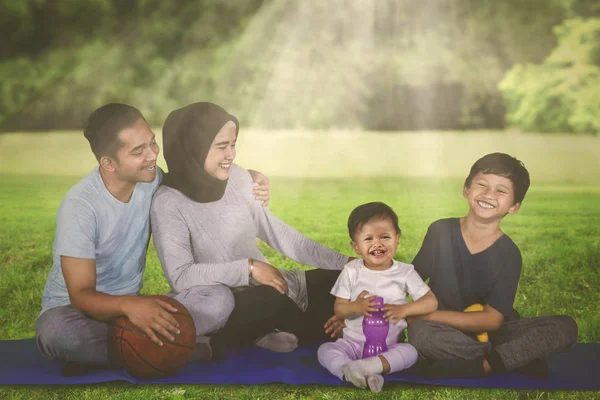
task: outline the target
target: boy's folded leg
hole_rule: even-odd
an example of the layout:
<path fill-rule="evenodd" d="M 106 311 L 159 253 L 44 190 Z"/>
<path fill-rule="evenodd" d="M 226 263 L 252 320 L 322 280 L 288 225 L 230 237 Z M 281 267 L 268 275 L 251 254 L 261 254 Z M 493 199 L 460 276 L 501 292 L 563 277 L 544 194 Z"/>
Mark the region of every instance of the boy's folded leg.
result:
<path fill-rule="evenodd" d="M 485 373 L 483 365 L 483 358 L 480 358 L 471 360 L 457 359 L 438 360 L 431 363 L 427 368 L 424 375 L 429 379 L 434 380 L 468 378 L 472 378 L 485 377 Z"/>
<path fill-rule="evenodd" d="M 421 359 L 419 359 L 414 365 L 407 369 L 407 371 L 409 371 L 421 377 L 426 377 L 428 368 L 431 365 L 432 361 L 425 360 Z"/>
<path fill-rule="evenodd" d="M 517 373 L 540 379 L 548 379 L 548 367 L 547 362 L 544 358 L 540 358 L 532 361 L 525 365 L 515 369 L 509 372 Z"/>
<path fill-rule="evenodd" d="M 459 359 L 434 361 L 424 369 L 424 374 L 428 379 L 437 380 L 445 379 L 474 378 L 485 377 L 486 375 L 483 365 L 483 359 L 480 358 L 472 360 L 465 360 Z M 487 359 L 491 367 L 491 374 L 501 374 L 514 373 L 521 374 L 540 379 L 547 379 L 548 373 L 547 362 L 543 359 L 537 359 L 523 366 L 509 371 L 505 368 L 497 354 L 493 352 L 488 355 Z"/>
<path fill-rule="evenodd" d="M 536 359 L 520 367 L 509 370 L 507 369 L 498 352 L 493 351 L 486 357 L 489 363 L 493 374 L 514 373 L 526 375 L 539 379 L 547 379 L 548 375 L 548 369 L 546 360 L 543 358 Z"/>

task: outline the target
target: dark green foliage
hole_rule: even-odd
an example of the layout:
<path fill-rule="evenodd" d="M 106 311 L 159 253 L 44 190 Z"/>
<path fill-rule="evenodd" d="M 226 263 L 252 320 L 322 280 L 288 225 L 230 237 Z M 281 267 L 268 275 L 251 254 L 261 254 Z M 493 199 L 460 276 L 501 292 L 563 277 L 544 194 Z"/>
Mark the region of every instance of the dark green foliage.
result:
<path fill-rule="evenodd" d="M 220 103 L 249 125 L 270 128 L 356 128 L 379 130 L 503 128 L 505 123 L 505 98 L 510 109 L 509 122 L 527 129 L 588 131 L 596 129 L 588 117 L 595 112 L 592 85 L 597 83 L 595 73 L 565 69 L 562 77 L 545 70 L 529 72 L 516 69 L 511 78 L 515 86 L 528 86 L 529 75 L 549 76 L 551 83 L 578 76 L 576 86 L 585 88 L 570 97 L 557 96 L 551 88 L 533 88 L 531 96 L 552 92 L 533 112 L 524 112 L 531 121 L 520 122 L 520 93 L 501 94 L 498 85 L 512 66 L 543 62 L 557 44 L 552 29 L 569 17 L 587 18 L 600 15 L 600 6 L 593 0 L 508 0 L 502 1 L 456 0 L 303 1 L 291 0 L 88 0 L 84 1 L 48 0 L 0 0 L 0 33 L 4 39 L 0 43 L 0 130 L 79 129 L 92 110 L 108 102 L 125 102 L 139 107 L 152 125 L 160 126 L 170 110 L 191 102 L 209 100 Z M 571 110 L 567 121 L 561 109 Z M 537 109 L 545 110 L 540 118 Z"/>
<path fill-rule="evenodd" d="M 585 20 L 573 17 L 554 29 L 559 44 L 541 65 L 515 65 L 507 74 L 500 86 L 508 106 L 507 120 L 509 124 L 527 131 L 600 133 L 600 18 L 592 18 Z"/>
<path fill-rule="evenodd" d="M 11 39 L 0 41 L 0 126 L 5 130 L 33 130 L 45 128 L 80 128 L 91 111 L 101 105 L 110 102 L 122 102 L 134 104 L 150 116 L 150 123 L 161 124 L 165 113 L 187 101 L 181 94 L 193 87 L 200 87 L 205 92 L 197 98 L 207 99 L 212 92 L 203 81 L 172 85 L 177 80 L 179 59 L 191 49 L 199 49 L 201 64 L 193 67 L 196 76 L 210 80 L 210 72 L 202 61 L 215 52 L 217 47 L 231 39 L 238 31 L 244 20 L 260 6 L 262 0 L 210 1 L 110 0 L 74 1 L 25 0 L 17 2 L 10 0 L 0 0 L 0 25 Z"/>
<path fill-rule="evenodd" d="M 541 61 L 556 43 L 550 29 L 564 18 L 564 8 L 556 3 L 543 0 L 492 2 L 463 0 L 447 1 L 384 0 L 375 2 L 299 2 L 283 0 L 266 4 L 234 47 L 233 60 L 223 71 L 225 78 L 217 88 L 218 99 L 240 111 L 242 119 L 258 126 L 274 128 L 299 128 L 347 127 L 374 130 L 443 129 L 486 127 L 499 128 L 503 126 L 504 107 L 497 85 L 506 70 L 519 61 Z M 522 39 L 534 35 L 536 42 Z"/>

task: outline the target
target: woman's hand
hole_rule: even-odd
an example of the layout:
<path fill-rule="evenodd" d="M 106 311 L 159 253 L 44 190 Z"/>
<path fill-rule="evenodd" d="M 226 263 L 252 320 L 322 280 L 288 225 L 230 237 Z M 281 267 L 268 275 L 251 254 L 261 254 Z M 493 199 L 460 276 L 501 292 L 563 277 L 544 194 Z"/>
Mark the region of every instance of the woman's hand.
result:
<path fill-rule="evenodd" d="M 270 198 L 270 186 L 268 178 L 260 172 L 253 170 L 248 170 L 251 176 L 254 183 L 254 187 L 253 192 L 256 200 L 262 201 L 263 208 L 268 205 Z"/>
<path fill-rule="evenodd" d="M 279 270 L 273 266 L 267 263 L 256 260 L 253 260 L 254 267 L 252 271 L 252 278 L 262 284 L 271 286 L 272 287 L 282 294 L 286 294 L 288 292 L 288 288 L 287 283 L 283 276 Z"/>
<path fill-rule="evenodd" d="M 337 338 L 342 337 L 343 330 L 346 326 L 344 320 L 341 320 L 334 315 L 329 318 L 326 322 L 324 326 L 326 335 L 327 334 L 332 338 Z"/>

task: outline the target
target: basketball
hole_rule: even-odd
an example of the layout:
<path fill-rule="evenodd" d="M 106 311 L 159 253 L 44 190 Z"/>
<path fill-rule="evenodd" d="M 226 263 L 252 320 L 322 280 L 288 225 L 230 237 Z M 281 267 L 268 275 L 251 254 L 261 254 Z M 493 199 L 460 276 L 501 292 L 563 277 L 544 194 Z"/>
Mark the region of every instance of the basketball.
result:
<path fill-rule="evenodd" d="M 159 346 L 150 339 L 145 333 L 140 330 L 125 316 L 118 317 L 112 321 L 111 330 L 109 337 L 111 353 L 113 353 L 115 361 L 133 375 L 143 379 L 154 379 L 166 377 L 172 375 L 181 369 L 191 360 L 196 341 L 196 332 L 194 323 L 190 314 L 182 304 L 172 298 L 162 295 L 150 296 L 159 299 L 177 308 L 177 312 L 171 313 L 179 323 L 180 335 L 175 335 L 175 340 L 171 342 L 158 333 L 156 335 L 163 342 L 163 346 Z"/>

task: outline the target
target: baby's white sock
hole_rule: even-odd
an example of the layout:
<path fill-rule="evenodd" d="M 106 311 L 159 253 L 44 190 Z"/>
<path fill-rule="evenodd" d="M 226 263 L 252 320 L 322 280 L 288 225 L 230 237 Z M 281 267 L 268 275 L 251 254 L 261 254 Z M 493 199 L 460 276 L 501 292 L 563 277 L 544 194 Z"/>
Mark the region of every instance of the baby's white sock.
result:
<path fill-rule="evenodd" d="M 367 388 L 367 383 L 366 376 L 380 374 L 383 372 L 383 365 L 379 357 L 371 357 L 366 359 L 352 361 L 346 364 L 342 368 L 342 370 L 345 380 L 351 382 L 356 386 L 360 388 Z"/>
<path fill-rule="evenodd" d="M 380 374 L 383 372 L 383 365 L 379 356 L 370 357 L 365 359 L 359 360 L 363 365 L 363 370 L 365 375 L 369 375 Z"/>
<path fill-rule="evenodd" d="M 298 338 L 294 334 L 287 332 L 274 331 L 267 334 L 259 338 L 255 341 L 255 345 L 275 352 L 290 352 L 297 348 L 298 344 Z"/>
<path fill-rule="evenodd" d="M 350 382 L 356 386 L 363 389 L 367 387 L 366 378 L 360 366 L 359 367 L 358 361 L 353 361 L 346 364 L 342 367 L 342 372 L 345 380 Z"/>
<path fill-rule="evenodd" d="M 384 379 L 382 375 L 378 374 L 373 374 L 375 375 L 367 375 L 366 379 L 369 387 L 372 392 L 380 392 L 382 389 L 384 383 Z"/>

